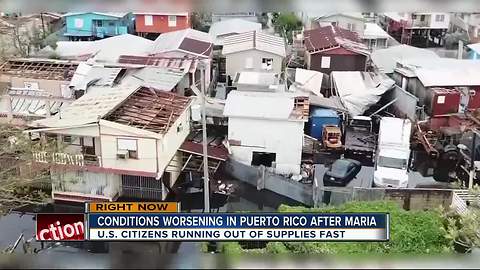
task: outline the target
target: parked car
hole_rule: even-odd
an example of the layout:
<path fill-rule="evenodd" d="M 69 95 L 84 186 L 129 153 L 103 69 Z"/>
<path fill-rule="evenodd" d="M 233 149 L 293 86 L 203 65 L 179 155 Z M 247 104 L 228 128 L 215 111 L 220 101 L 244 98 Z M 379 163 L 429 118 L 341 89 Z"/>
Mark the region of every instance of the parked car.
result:
<path fill-rule="evenodd" d="M 347 186 L 349 182 L 350 182 L 354 179 L 361 169 L 361 162 L 351 159 L 337 159 L 325 173 L 323 178 L 324 186 L 338 186 L 342 187 Z"/>

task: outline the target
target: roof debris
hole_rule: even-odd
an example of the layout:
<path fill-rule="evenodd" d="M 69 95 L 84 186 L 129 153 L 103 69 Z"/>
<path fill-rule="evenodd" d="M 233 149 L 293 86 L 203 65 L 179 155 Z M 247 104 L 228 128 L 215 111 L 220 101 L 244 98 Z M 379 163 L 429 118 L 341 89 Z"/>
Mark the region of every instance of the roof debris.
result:
<path fill-rule="evenodd" d="M 0 66 L 0 74 L 6 74 L 18 77 L 37 78 L 37 79 L 56 80 L 66 81 L 71 80 L 76 69 L 79 64 L 75 62 L 54 60 L 44 59 L 26 59 L 21 58 L 17 59 L 12 59 L 7 61 Z"/>
<path fill-rule="evenodd" d="M 150 88 L 142 87 L 121 104 L 118 108 L 104 118 L 106 120 L 139 128 L 163 134 L 167 132 L 180 115 L 184 112 L 191 100 L 190 98 L 162 91 L 158 91 Z"/>

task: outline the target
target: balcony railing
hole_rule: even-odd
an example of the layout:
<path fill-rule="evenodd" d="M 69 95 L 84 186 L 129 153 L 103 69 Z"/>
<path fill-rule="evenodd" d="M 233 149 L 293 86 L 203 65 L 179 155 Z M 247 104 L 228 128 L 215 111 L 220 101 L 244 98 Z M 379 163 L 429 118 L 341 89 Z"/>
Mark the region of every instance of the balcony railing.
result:
<path fill-rule="evenodd" d="M 45 151 L 41 152 L 37 152 L 33 153 L 33 160 L 36 162 L 41 163 L 63 165 L 71 165 L 83 167 L 84 166 L 101 166 L 100 161 L 100 157 L 95 155 L 77 154 L 72 154 L 57 152 L 48 152 Z"/>
<path fill-rule="evenodd" d="M 100 38 L 102 38 L 106 36 L 114 36 L 128 33 L 128 30 L 126 26 L 108 26 L 106 27 L 94 27 L 93 31 L 94 35 Z"/>

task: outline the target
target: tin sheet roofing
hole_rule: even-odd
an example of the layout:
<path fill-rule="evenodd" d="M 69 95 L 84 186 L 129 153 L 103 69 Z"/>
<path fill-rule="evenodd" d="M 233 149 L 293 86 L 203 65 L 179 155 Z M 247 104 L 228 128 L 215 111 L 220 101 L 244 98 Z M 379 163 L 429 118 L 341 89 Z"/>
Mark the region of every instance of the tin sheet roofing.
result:
<path fill-rule="evenodd" d="M 222 53 L 224 55 L 233 53 L 255 49 L 271 53 L 285 57 L 286 55 L 286 47 L 284 39 L 280 37 L 263 33 L 256 31 L 251 31 L 226 37 L 224 41 Z"/>
<path fill-rule="evenodd" d="M 10 59 L 0 65 L 0 74 L 6 74 L 17 77 L 32 78 L 67 81 L 71 79 L 78 64 L 78 62 L 74 62 L 48 59 L 24 58 Z"/>
<path fill-rule="evenodd" d="M 224 20 L 212 23 L 212 24 L 209 30 L 209 34 L 211 35 L 214 40 L 214 45 L 223 45 L 223 40 L 226 36 L 231 35 L 243 33 L 253 31 L 261 31 L 262 27 L 263 26 L 259 23 L 237 18 L 232 19 Z"/>
<path fill-rule="evenodd" d="M 161 53 L 176 51 L 180 50 L 195 55 L 203 57 L 209 57 L 211 53 L 213 46 L 213 40 L 211 36 L 207 33 L 196 30 L 189 28 L 182 30 L 174 31 L 162 34 L 155 40 L 150 53 L 151 55 L 155 55 Z"/>
<path fill-rule="evenodd" d="M 302 106 L 297 106 L 305 101 L 308 103 L 308 97 L 299 97 L 289 93 L 279 94 L 281 93 L 257 92 L 244 92 L 235 90 L 230 92 L 227 97 L 223 115 L 229 117 L 252 118 L 262 119 L 283 120 L 307 120 L 308 116 L 308 105 L 306 109 Z M 271 105 L 275 103 L 275 107 Z"/>
<path fill-rule="evenodd" d="M 167 92 L 155 90 L 151 88 L 143 87 L 136 91 L 130 96 L 117 108 L 106 116 L 104 118 L 105 120 L 138 128 L 162 134 L 166 133 L 173 124 L 178 118 L 188 107 L 191 100 L 190 98 Z"/>
<path fill-rule="evenodd" d="M 320 27 L 315 29 L 304 31 L 304 41 L 306 49 L 310 52 L 316 51 L 323 50 L 336 47 L 343 45 L 349 42 L 359 43 L 360 41 L 357 33 L 339 27 L 328 25 L 330 26 Z"/>
<path fill-rule="evenodd" d="M 158 56 L 159 57 L 149 56 L 145 57 L 139 56 L 121 55 L 119 59 L 119 63 L 129 64 L 133 64 L 151 66 L 161 67 L 165 68 L 176 69 L 183 71 L 187 70 L 187 71 L 191 73 L 195 72 L 196 68 L 198 64 L 198 59 L 186 58 L 174 58 Z"/>
<path fill-rule="evenodd" d="M 387 73 L 392 73 L 396 66 L 398 61 L 413 58 L 422 58 L 429 62 L 429 59 L 440 58 L 436 53 L 430 50 L 415 47 L 403 44 L 384 49 L 380 49 L 376 50 L 371 54 L 371 58 L 373 62 L 382 72 Z"/>
<path fill-rule="evenodd" d="M 375 39 L 386 38 L 390 38 L 390 35 L 377 24 L 375 23 L 365 23 L 365 28 L 363 32 L 362 38 L 365 39 Z"/>

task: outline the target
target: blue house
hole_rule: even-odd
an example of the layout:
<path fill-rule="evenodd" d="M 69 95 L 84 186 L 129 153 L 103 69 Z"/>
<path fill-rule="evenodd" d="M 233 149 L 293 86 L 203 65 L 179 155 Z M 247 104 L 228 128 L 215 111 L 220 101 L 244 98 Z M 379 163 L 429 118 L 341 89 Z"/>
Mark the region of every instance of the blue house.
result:
<path fill-rule="evenodd" d="M 133 15 L 127 12 L 121 13 L 84 12 L 79 12 L 77 13 L 68 13 L 64 15 L 66 27 L 64 35 L 69 37 L 72 40 L 92 40 L 100 38 L 109 37 L 133 32 Z"/>

